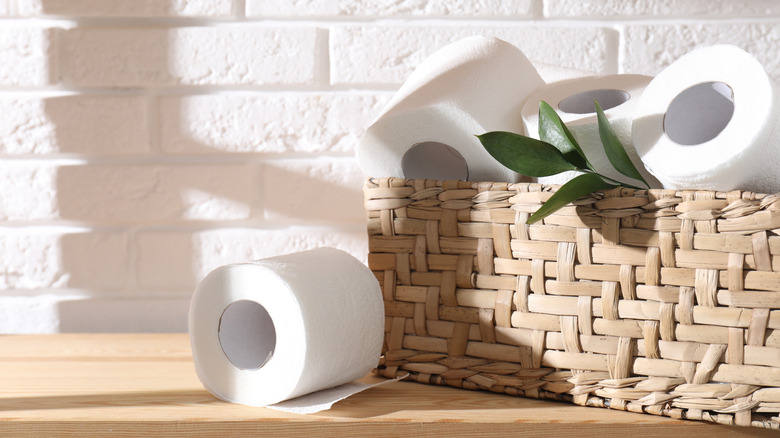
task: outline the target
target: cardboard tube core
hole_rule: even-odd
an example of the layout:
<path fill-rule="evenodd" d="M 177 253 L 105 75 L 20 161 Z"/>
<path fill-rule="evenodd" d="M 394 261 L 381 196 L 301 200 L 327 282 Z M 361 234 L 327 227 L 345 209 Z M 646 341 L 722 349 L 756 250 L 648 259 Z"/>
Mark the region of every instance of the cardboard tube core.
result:
<path fill-rule="evenodd" d="M 264 366 L 272 357 L 276 346 L 276 335 L 275 326 L 271 317 L 265 307 L 254 301 L 246 300 L 238 300 L 227 306 L 220 317 L 219 328 L 219 340 L 223 351 L 232 364 L 241 369 L 258 369 Z"/>
<path fill-rule="evenodd" d="M 443 143 L 432 141 L 416 143 L 403 155 L 401 164 L 404 177 L 408 179 L 457 180 L 468 180 L 468 166 L 466 161 L 457 150 Z"/>
<path fill-rule="evenodd" d="M 717 137 L 728 125 L 734 113 L 733 91 L 727 84 L 720 82 L 706 82 L 689 87 L 677 95 L 670 104 L 664 116 L 664 131 L 671 140 L 681 145 L 696 145 L 704 143 Z"/>
<path fill-rule="evenodd" d="M 559 110 L 572 114 L 587 114 L 596 112 L 594 101 L 598 101 L 599 104 L 604 111 L 618 106 L 626 102 L 630 99 L 630 95 L 625 91 L 614 89 L 598 89 L 581 92 L 571 95 L 560 101 L 558 105 Z"/>

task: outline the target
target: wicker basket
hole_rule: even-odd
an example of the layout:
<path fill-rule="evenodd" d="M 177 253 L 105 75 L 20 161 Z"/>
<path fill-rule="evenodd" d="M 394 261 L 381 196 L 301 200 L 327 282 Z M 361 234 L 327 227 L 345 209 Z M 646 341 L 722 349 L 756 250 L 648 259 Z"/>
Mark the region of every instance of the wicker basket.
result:
<path fill-rule="evenodd" d="M 525 225 L 527 219 L 558 187 L 535 184 L 389 179 L 368 179 L 364 188 L 368 216 L 369 264 L 382 285 L 386 308 L 386 341 L 379 373 L 393 377 L 408 373 L 419 382 L 498 392 L 527 397 L 562 400 L 582 405 L 738 425 L 780 429 L 780 197 L 736 191 L 731 192 L 616 189 L 578 200 L 535 225 Z"/>

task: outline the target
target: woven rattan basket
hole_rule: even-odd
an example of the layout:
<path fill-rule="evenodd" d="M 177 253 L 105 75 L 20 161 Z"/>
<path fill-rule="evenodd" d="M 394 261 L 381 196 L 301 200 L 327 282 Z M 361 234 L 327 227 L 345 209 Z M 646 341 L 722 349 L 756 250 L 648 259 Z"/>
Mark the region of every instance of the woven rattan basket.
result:
<path fill-rule="evenodd" d="M 378 372 L 393 378 L 407 373 L 420 382 L 572 402 L 576 404 L 737 425 L 780 429 L 780 197 L 737 191 L 732 192 L 617 189 L 583 198 L 532 226 L 524 222 L 558 187 L 553 185 L 389 179 L 369 179 L 364 187 L 369 239 L 368 263 L 382 286 L 386 308 L 386 344 Z"/>

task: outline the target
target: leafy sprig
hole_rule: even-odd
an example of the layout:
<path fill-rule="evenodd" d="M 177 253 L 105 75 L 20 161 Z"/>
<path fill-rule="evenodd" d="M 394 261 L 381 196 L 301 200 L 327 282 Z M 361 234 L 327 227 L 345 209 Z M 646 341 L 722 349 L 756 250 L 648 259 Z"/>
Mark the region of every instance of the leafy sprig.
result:
<path fill-rule="evenodd" d="M 573 201 L 588 194 L 621 186 L 640 189 L 598 173 L 588 160 L 579 144 L 551 106 L 542 100 L 539 109 L 539 128 L 540 140 L 510 132 L 496 131 L 477 136 L 489 154 L 506 167 L 521 174 L 534 177 L 550 176 L 567 171 L 578 171 L 583 173 L 564 184 L 526 221 L 530 224 L 536 222 L 546 217 Z M 594 101 L 596 110 L 600 137 L 606 155 L 612 166 L 621 174 L 644 183 L 647 188 L 650 187 L 631 161 L 599 104 Z"/>

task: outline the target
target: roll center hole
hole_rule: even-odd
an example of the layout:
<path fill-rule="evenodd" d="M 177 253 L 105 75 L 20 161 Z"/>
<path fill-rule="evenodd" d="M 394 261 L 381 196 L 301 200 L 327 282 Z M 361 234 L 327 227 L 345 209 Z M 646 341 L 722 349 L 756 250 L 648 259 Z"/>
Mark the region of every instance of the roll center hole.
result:
<path fill-rule="evenodd" d="M 455 149 L 443 143 L 431 141 L 414 144 L 402 157 L 402 170 L 405 178 L 410 179 L 459 180 L 468 180 L 468 165 L 462 155 Z"/>
<path fill-rule="evenodd" d="M 664 116 L 664 131 L 671 140 L 681 145 L 697 145 L 713 139 L 719 135 L 731 120 L 734 110 L 733 91 L 727 84 L 719 82 L 708 82 L 698 84 L 688 88 L 677 95 L 670 104 Z"/>
<path fill-rule="evenodd" d="M 271 358 L 274 352 L 276 344 L 276 333 L 274 323 L 266 309 L 258 303 L 250 300 L 240 300 L 230 304 L 223 312 L 220 318 L 218 333 L 221 347 L 226 356 L 232 364 L 241 369 L 258 369 L 265 365 Z"/>
<path fill-rule="evenodd" d="M 567 97 L 558 104 L 558 109 L 567 113 L 574 114 L 587 114 L 596 112 L 594 101 L 598 101 L 599 104 L 604 111 L 622 104 L 630 99 L 629 93 L 616 89 L 599 89 L 581 92 Z"/>

